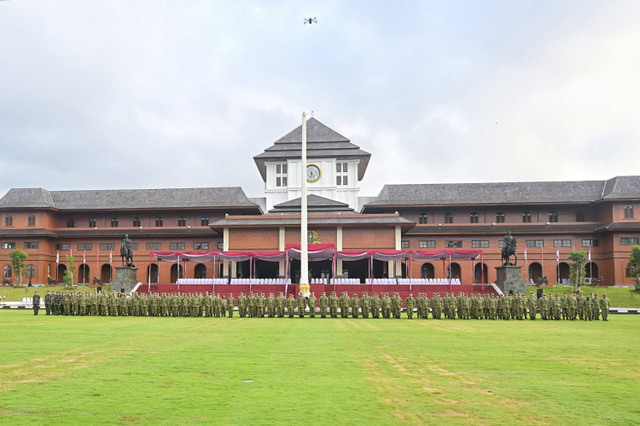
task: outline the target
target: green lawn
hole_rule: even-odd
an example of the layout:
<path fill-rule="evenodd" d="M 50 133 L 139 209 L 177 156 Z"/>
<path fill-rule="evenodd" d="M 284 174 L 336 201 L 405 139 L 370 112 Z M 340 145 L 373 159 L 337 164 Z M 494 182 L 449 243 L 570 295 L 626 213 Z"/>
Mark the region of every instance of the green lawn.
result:
<path fill-rule="evenodd" d="M 75 424 L 79 423 L 210 424 L 319 423 L 352 424 L 474 424 L 635 424 L 640 417 L 636 396 L 640 386 L 640 316 L 613 315 L 608 322 L 527 321 L 311 319 L 84 317 L 33 316 L 30 311 L 0 311 L 2 346 L 0 350 L 0 418 L 3 424 Z"/>
<path fill-rule="evenodd" d="M 65 291 L 64 286 L 60 285 L 56 286 L 15 288 L 11 287 L 0 286 L 0 297 L 6 296 L 6 302 L 12 301 L 17 302 L 21 301 L 25 297 L 32 297 L 36 290 L 43 299 L 47 292 L 48 291 L 54 292 L 61 291 Z M 92 287 L 85 285 L 81 285 L 76 287 L 73 291 L 92 292 L 98 288 Z M 111 285 L 103 285 L 102 287 L 104 291 L 111 292 Z"/>

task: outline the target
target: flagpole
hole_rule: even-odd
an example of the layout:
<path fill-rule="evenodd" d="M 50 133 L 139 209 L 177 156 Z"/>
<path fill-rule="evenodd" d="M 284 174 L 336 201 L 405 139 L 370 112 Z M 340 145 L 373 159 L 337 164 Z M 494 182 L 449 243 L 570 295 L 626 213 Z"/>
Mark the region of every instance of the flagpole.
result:
<path fill-rule="evenodd" d="M 310 290 L 308 274 L 308 231 L 307 190 L 306 168 L 307 158 L 307 138 L 306 115 L 304 111 L 302 114 L 301 141 L 301 215 L 301 261 L 300 292 L 306 297 L 310 295 Z"/>

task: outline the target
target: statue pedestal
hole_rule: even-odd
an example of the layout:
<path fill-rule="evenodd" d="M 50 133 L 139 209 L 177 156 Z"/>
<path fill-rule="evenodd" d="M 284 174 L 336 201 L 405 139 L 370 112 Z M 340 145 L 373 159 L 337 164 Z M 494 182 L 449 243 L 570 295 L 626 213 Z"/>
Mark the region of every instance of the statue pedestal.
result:
<path fill-rule="evenodd" d="M 134 267 L 116 267 L 116 279 L 111 283 L 112 291 L 115 292 L 131 292 L 138 282 L 137 277 L 137 273 L 138 269 Z"/>
<path fill-rule="evenodd" d="M 526 294 L 526 282 L 521 279 L 521 266 L 504 265 L 500 267 L 496 267 L 497 275 L 496 284 L 504 294 Z"/>

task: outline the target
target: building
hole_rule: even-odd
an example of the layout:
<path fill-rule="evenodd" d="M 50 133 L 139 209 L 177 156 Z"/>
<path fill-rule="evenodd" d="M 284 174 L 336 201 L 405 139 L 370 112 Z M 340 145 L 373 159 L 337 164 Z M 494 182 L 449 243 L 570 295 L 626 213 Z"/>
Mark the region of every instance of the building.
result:
<path fill-rule="evenodd" d="M 89 282 L 96 277 L 107 283 L 113 278 L 115 266 L 119 265 L 119 244 L 125 233 L 133 240 L 139 281 L 174 283 L 178 277 L 276 277 L 288 275 L 296 279 L 296 262 L 226 262 L 211 264 L 191 262 L 185 264 L 152 262 L 151 253 L 167 251 L 283 251 L 288 245 L 299 243 L 301 174 L 305 172 L 309 186 L 309 229 L 315 241 L 334 246 L 336 251 L 482 249 L 483 262 L 385 261 L 315 262 L 309 267 L 314 277 L 347 276 L 364 280 L 366 276 L 427 278 L 453 276 L 468 284 L 494 281 L 500 261 L 501 239 L 509 230 L 519 238 L 518 254 L 525 281 L 547 276 L 551 284 L 569 279 L 568 253 L 577 248 L 590 252 L 586 272 L 589 277 L 603 277 L 605 284 L 632 284 L 626 265 L 632 245 L 639 244 L 640 224 L 634 209 L 640 205 L 640 176 L 623 176 L 593 181 L 385 185 L 377 197 L 360 197 L 359 183 L 364 177 L 371 155 L 313 117 L 308 122 L 308 163 L 304 169 L 300 161 L 301 125 L 253 158 L 265 185 L 265 198 L 249 199 L 240 187 L 78 191 L 50 191 L 40 188 L 13 188 L 0 199 L 0 264 L 5 278 L 13 278 L 8 253 L 18 247 L 29 254 L 27 277 L 37 283 L 46 282 L 48 276 L 61 278 L 67 267 L 66 255 L 75 255 L 78 282 Z"/>

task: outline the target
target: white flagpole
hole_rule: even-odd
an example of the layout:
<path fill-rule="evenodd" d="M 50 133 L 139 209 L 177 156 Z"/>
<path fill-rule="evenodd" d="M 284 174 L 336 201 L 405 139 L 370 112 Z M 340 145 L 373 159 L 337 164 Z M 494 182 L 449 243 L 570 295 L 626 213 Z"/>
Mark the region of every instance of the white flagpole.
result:
<path fill-rule="evenodd" d="M 302 112 L 302 126 L 301 130 L 302 134 L 301 141 L 301 189 L 301 260 L 300 287 L 300 291 L 307 297 L 310 293 L 308 274 L 308 226 L 307 222 L 308 218 L 307 205 L 307 180 L 306 176 L 307 158 L 307 138 L 306 117 L 306 113 Z"/>

